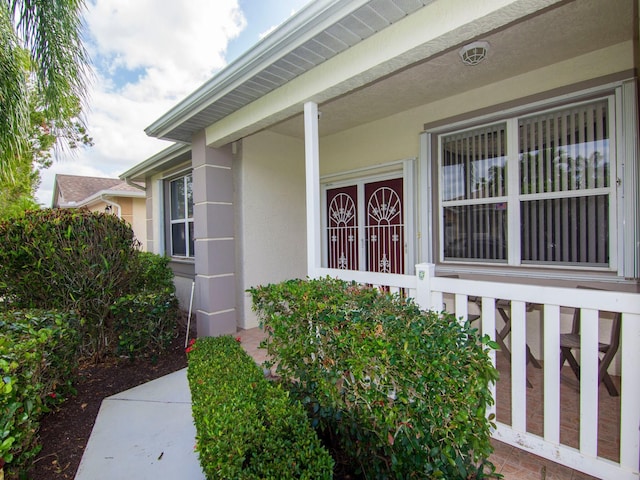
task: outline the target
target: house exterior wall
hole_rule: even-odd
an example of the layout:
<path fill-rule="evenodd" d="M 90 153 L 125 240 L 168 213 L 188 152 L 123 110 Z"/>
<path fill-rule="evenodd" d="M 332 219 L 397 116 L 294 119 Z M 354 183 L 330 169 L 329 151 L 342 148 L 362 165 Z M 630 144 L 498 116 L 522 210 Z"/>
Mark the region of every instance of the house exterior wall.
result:
<path fill-rule="evenodd" d="M 238 327 L 249 328 L 257 325 L 246 289 L 259 284 L 305 276 L 306 235 L 304 204 L 304 141 L 264 130 L 237 143 L 234 164 L 236 236 L 238 249 L 236 262 Z M 632 42 L 625 42 L 493 84 L 424 105 L 320 139 L 320 175 L 334 174 L 409 158 L 418 158 L 420 154 L 420 136 L 425 124 L 443 123 L 475 112 L 493 108 L 497 105 L 516 105 L 534 99 L 542 99 L 605 82 L 615 73 L 618 79 L 631 72 L 634 63 Z M 540 317 L 533 311 L 528 327 L 531 337 L 540 333 Z M 531 340 L 534 354 L 540 354 L 539 340 Z"/>
<path fill-rule="evenodd" d="M 257 319 L 251 308 L 251 298 L 244 290 L 260 284 L 273 283 L 292 278 L 304 278 L 306 274 L 306 231 L 305 208 L 304 144 L 301 140 L 269 132 L 262 132 L 244 139 L 240 150 L 234 160 L 234 178 L 236 194 L 236 236 L 239 240 L 238 245 L 237 269 L 239 286 L 237 290 L 239 328 L 251 328 L 257 326 Z"/>
<path fill-rule="evenodd" d="M 146 236 L 146 202 L 145 198 L 123 198 L 111 197 L 109 200 L 119 205 L 121 218 L 131 225 L 136 238 L 140 241 L 140 246 L 141 250 L 146 251 L 147 247 Z"/>

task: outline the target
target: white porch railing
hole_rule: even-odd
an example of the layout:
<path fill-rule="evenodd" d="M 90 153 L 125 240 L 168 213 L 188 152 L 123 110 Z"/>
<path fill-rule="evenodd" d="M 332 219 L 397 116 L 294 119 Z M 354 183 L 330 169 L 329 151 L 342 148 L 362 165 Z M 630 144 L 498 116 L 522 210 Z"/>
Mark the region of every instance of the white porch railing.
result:
<path fill-rule="evenodd" d="M 510 340 L 511 358 L 511 425 L 498 422 L 493 437 L 503 442 L 579 471 L 604 479 L 640 479 L 640 325 L 640 294 L 586 290 L 467 280 L 434 276 L 434 266 L 430 264 L 416 265 L 416 275 L 385 274 L 320 268 L 315 271 L 315 277 L 328 276 L 387 288 L 392 292 L 403 292 L 406 296 L 414 298 L 422 309 L 443 310 L 445 297 L 453 299 L 455 317 L 466 319 L 468 314 L 468 297 L 481 298 L 481 330 L 495 340 L 496 304 L 497 299 L 510 302 L 511 328 Z M 619 462 L 598 456 L 598 320 L 600 311 L 621 313 L 620 378 Z M 560 312 L 561 307 L 581 308 L 581 346 L 579 359 L 581 366 L 579 405 L 579 449 L 561 443 L 560 438 Z M 543 435 L 536 435 L 527 431 L 527 350 L 526 327 L 527 305 L 542 305 L 543 357 Z M 491 352 L 491 359 L 495 366 L 496 352 Z M 494 385 L 493 396 L 497 402 L 496 389 Z"/>

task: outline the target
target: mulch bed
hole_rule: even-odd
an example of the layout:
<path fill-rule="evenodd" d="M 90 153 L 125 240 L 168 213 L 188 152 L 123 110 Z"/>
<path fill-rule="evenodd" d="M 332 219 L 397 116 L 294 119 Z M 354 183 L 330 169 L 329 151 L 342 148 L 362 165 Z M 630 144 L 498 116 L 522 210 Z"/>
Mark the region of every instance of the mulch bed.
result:
<path fill-rule="evenodd" d="M 126 390 L 186 367 L 187 363 L 184 346 L 186 329 L 181 325 L 177 336 L 169 347 L 159 358 L 142 358 L 131 361 L 126 358 L 116 358 L 100 364 L 85 363 L 79 366 L 78 378 L 76 383 L 77 395 L 64 402 L 57 410 L 46 415 L 41 421 L 40 434 L 40 441 L 43 447 L 28 478 L 34 480 L 65 480 L 74 478 L 101 404 L 104 398 Z"/>

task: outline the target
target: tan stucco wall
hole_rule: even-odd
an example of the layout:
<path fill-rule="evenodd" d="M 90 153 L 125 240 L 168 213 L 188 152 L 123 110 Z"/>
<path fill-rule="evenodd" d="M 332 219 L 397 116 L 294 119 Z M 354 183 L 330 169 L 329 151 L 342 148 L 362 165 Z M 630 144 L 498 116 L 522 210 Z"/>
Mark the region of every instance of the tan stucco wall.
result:
<path fill-rule="evenodd" d="M 135 236 L 141 243 L 140 248 L 143 252 L 147 248 L 146 239 L 146 210 L 144 198 L 131 198 L 111 196 L 107 198 L 108 202 L 102 201 L 97 201 L 88 207 L 91 212 L 105 212 L 106 207 L 111 206 L 113 215 L 118 214 L 118 210 L 114 205 L 119 205 L 120 209 L 120 217 L 127 222 L 131 226 Z"/>
<path fill-rule="evenodd" d="M 238 320 L 240 328 L 251 328 L 257 325 L 257 319 L 251 309 L 251 300 L 245 289 L 261 284 L 272 283 L 292 278 L 304 278 L 306 274 L 306 235 L 304 167 L 304 146 L 303 141 L 272 133 L 263 132 L 244 139 L 241 150 L 234 160 L 234 180 L 236 188 L 236 210 L 237 265 L 236 270 L 239 284 L 237 289 Z"/>

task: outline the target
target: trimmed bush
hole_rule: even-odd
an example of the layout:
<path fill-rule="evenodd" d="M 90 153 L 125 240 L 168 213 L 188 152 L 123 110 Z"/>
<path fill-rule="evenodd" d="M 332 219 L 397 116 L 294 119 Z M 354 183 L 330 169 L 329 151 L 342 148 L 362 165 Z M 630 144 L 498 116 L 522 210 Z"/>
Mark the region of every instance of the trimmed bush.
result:
<path fill-rule="evenodd" d="M 138 356 L 152 357 L 157 355 L 168 347 L 176 333 L 176 327 L 179 311 L 177 297 L 166 288 L 164 290 L 146 291 L 124 296 L 115 301 L 111 308 L 115 323 L 114 328 L 118 337 L 117 354 L 128 356 L 132 359 Z"/>
<path fill-rule="evenodd" d="M 174 276 L 169 264 L 170 259 L 167 257 L 148 252 L 136 251 L 136 258 L 137 264 L 132 281 L 132 287 L 134 292 L 139 291 L 151 291 L 175 293 L 175 287 L 173 281 Z"/>
<path fill-rule="evenodd" d="M 110 316 L 110 308 L 115 300 L 131 291 L 131 280 L 136 267 L 136 250 L 138 243 L 127 223 L 111 214 L 90 212 L 86 210 L 50 209 L 25 212 L 24 216 L 0 223 L 0 295 L 11 308 L 37 308 L 78 312 L 84 321 L 82 328 L 83 353 L 99 358 L 107 355 L 116 343 L 116 336 Z"/>
<path fill-rule="evenodd" d="M 313 423 L 326 438 L 333 439 L 358 473 L 369 479 L 442 478 L 453 479 L 481 478 L 494 472 L 493 466 L 487 459 L 491 452 L 490 435 L 491 419 L 487 418 L 486 407 L 493 403 L 488 386 L 499 377 L 488 358 L 489 339 L 478 339 L 476 332 L 446 313 L 422 312 L 410 301 L 337 280 L 293 280 L 250 290 L 254 306 L 268 335 L 265 343 L 268 353 L 277 365 L 276 374 L 287 380 L 292 396 L 304 403 Z"/>
<path fill-rule="evenodd" d="M 74 315 L 38 310 L 0 312 L 0 469 L 4 465 L 8 479 L 16 478 L 28 468 L 32 460 L 41 448 L 37 443 L 37 432 L 41 416 L 73 391 L 71 385 L 77 363 L 76 353 L 78 342 L 77 331 L 72 327 L 79 322 Z"/>
<path fill-rule="evenodd" d="M 193 417 L 197 432 L 197 449 L 203 470 L 208 480 L 219 479 L 296 479 L 319 480 L 332 478 L 333 461 L 311 427 L 302 406 L 290 399 L 286 391 L 266 380 L 261 370 L 236 340 L 230 337 L 201 338 L 189 347 L 188 376 L 192 399 Z"/>

